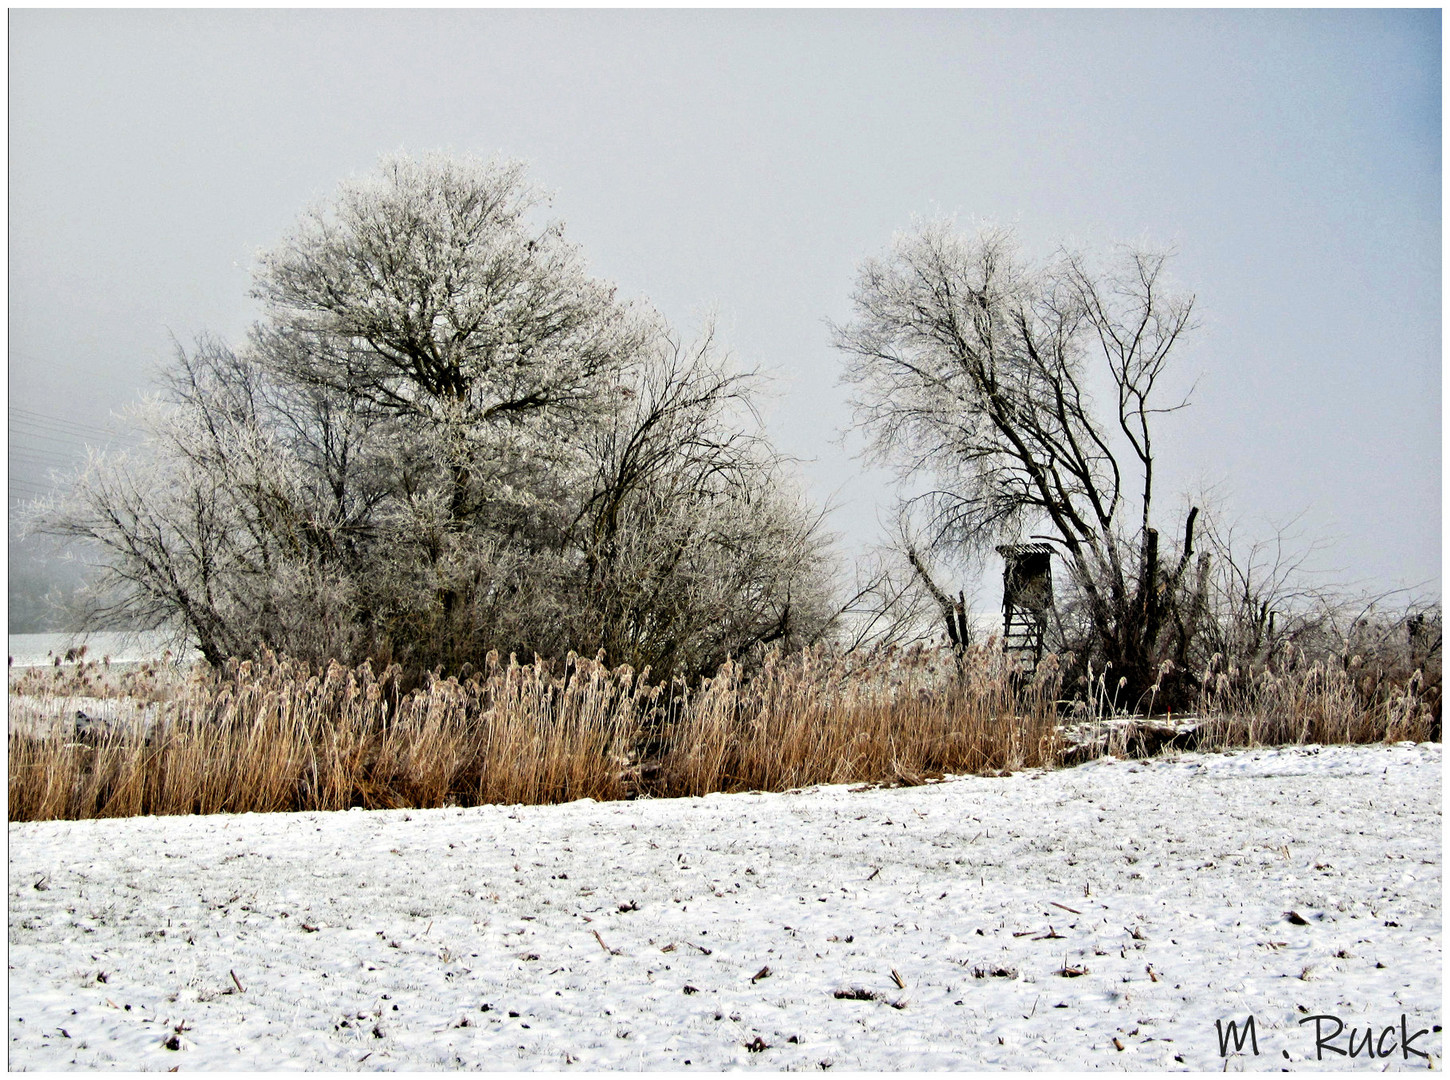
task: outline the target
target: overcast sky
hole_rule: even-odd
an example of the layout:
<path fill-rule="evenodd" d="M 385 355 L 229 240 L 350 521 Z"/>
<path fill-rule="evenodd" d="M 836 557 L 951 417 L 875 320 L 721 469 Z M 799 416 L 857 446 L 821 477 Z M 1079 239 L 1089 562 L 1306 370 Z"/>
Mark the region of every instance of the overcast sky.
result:
<path fill-rule="evenodd" d="M 1292 523 L 1302 542 L 1333 540 L 1312 564 L 1365 588 L 1441 587 L 1441 17 L 1439 11 L 493 11 L 9 11 L 9 333 L 11 497 L 29 494 L 119 407 L 137 397 L 172 346 L 207 331 L 237 341 L 257 311 L 247 294 L 254 254 L 279 240 L 305 207 L 388 152 L 440 150 L 524 158 L 598 274 L 649 300 L 685 331 L 714 309 L 732 352 L 778 376 L 770 430 L 801 466 L 849 551 L 872 543 L 892 494 L 888 476 L 861 468 L 858 438 L 838 441 L 849 416 L 827 320 L 845 321 L 856 267 L 920 213 L 1013 224 L 1030 253 L 1140 239 L 1178 249 L 1172 276 L 1197 296 L 1202 327 L 1178 358 L 1178 388 L 1196 385 L 1193 406 L 1161 424 L 1159 499 L 1210 489 L 1249 537 Z"/>

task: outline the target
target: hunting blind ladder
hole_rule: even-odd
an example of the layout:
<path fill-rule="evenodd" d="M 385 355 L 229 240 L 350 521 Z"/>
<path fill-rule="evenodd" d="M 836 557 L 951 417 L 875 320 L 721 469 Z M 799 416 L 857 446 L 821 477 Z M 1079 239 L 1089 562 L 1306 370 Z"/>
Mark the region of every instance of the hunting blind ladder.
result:
<path fill-rule="evenodd" d="M 1048 613 L 1052 605 L 1051 559 L 1053 548 L 1047 543 L 1024 543 L 998 546 L 996 550 L 1004 559 L 1003 630 L 1003 651 L 1021 661 L 1025 677 L 1032 677 L 1042 654 Z"/>

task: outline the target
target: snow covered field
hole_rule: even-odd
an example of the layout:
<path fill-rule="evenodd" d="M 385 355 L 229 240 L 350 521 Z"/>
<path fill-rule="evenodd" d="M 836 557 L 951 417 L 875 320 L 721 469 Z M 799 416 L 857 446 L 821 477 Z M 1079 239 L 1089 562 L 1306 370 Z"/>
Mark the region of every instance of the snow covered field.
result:
<path fill-rule="evenodd" d="M 131 664 L 160 659 L 169 648 L 179 663 L 188 664 L 201 655 L 194 649 L 179 645 L 167 634 L 148 631 L 115 631 L 78 634 L 61 632 L 7 635 L 8 657 L 12 668 L 50 666 L 56 656 L 64 658 L 66 652 L 84 645 L 87 659 L 97 662 L 108 656 L 113 664 Z"/>
<path fill-rule="evenodd" d="M 951 781 L 908 789 L 815 788 L 801 793 L 559 806 L 142 819 L 9 826 L 9 1063 L 11 1068 L 707 1069 L 1223 1068 L 1215 1022 L 1255 1017 L 1256 1058 L 1248 1041 L 1229 1068 L 1405 1068 L 1429 1063 L 1399 1049 L 1401 1018 L 1415 1050 L 1441 1055 L 1441 1017 L 1440 744 L 1245 751 Z M 1358 1057 L 1315 1060 L 1315 1015 L 1342 1019 L 1341 1049 L 1358 1028 Z M 1361 1039 L 1368 1024 L 1385 1059 L 1368 1059 Z"/>

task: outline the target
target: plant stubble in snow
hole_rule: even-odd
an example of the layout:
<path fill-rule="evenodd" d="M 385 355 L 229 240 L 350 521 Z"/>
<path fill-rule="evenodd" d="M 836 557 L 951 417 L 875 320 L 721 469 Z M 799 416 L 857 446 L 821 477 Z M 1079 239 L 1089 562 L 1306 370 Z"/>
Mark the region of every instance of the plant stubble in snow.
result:
<path fill-rule="evenodd" d="M 1035 1067 L 1222 1068 L 1214 1021 L 1255 1015 L 1261 1054 L 1238 1065 L 1364 1068 L 1364 1062 L 1316 1061 L 1303 1016 L 1329 1012 L 1361 1025 L 1387 1016 L 1440 1021 L 1440 749 L 1438 744 L 1257 750 L 965 779 L 906 789 L 823 787 L 800 793 L 556 806 L 128 819 L 10 825 L 10 1066 L 14 1068 L 649 1068 L 886 1069 Z"/>

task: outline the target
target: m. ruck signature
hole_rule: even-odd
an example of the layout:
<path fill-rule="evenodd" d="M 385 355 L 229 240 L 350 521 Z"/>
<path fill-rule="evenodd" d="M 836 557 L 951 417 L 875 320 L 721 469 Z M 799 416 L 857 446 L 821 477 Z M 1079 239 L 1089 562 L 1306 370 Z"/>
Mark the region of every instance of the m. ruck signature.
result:
<path fill-rule="evenodd" d="M 1352 1059 L 1382 1059 L 1395 1056 L 1397 1052 L 1407 1061 L 1413 1056 L 1428 1061 L 1429 1053 L 1416 1047 L 1416 1041 L 1432 1033 L 1430 1027 L 1413 1030 L 1407 1015 L 1402 1013 L 1397 1024 L 1356 1026 L 1347 1027 L 1347 1039 L 1340 1041 L 1346 1030 L 1345 1020 L 1329 1014 L 1314 1014 L 1299 1020 L 1299 1026 L 1314 1023 L 1314 1060 L 1324 1060 L 1325 1052 Z M 1244 1020 L 1215 1020 L 1220 1057 L 1226 1058 L 1231 1052 L 1242 1054 L 1247 1050 L 1253 1057 L 1261 1054 L 1255 1017 L 1251 1015 Z M 1435 1024 L 1432 1031 L 1439 1032 L 1442 1026 Z M 1283 1057 L 1289 1057 L 1289 1051 L 1283 1050 Z"/>

